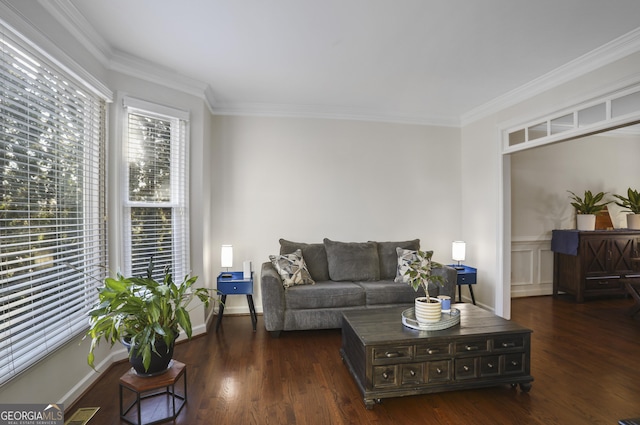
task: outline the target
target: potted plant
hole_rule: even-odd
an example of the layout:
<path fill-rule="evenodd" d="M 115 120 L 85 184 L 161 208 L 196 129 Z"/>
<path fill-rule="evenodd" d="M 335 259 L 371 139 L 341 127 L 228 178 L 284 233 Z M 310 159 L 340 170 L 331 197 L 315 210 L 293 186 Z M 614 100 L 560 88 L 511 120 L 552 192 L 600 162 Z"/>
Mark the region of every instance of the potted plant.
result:
<path fill-rule="evenodd" d="M 98 291 L 98 300 L 89 313 L 89 329 L 86 335 L 92 339 L 87 359 L 89 365 L 94 368 L 94 351 L 102 338 L 113 346 L 119 340 L 129 349 L 129 358 L 135 370 L 142 375 L 152 375 L 161 373 L 167 369 L 173 353 L 173 347 L 181 329 L 186 333 L 187 339 L 192 337 L 192 327 L 188 307 L 193 299 L 197 298 L 208 307 L 211 298 L 207 288 L 192 288 L 197 279 L 188 275 L 179 283 L 175 282 L 169 270 L 165 267 L 163 281 L 157 281 L 152 278 L 153 258 L 151 258 L 146 273 L 146 277 L 125 277 L 118 273 L 116 278 L 106 278 L 103 286 Z"/>
<path fill-rule="evenodd" d="M 640 229 L 640 194 L 638 191 L 628 188 L 627 193 L 627 197 L 620 195 L 616 194 L 612 195 L 620 201 L 615 201 L 616 205 L 629 210 L 630 214 L 627 215 L 627 228 L 636 230 Z"/>
<path fill-rule="evenodd" d="M 430 282 L 442 285 L 444 280 L 442 276 L 432 274 L 432 268 L 443 266 L 439 263 L 432 261 L 433 251 L 425 251 L 417 250 L 414 259 L 408 263 L 408 267 L 404 274 L 407 276 L 407 282 L 416 292 L 422 287 L 426 295 L 425 297 L 417 297 L 415 300 L 415 313 L 416 319 L 420 322 L 436 322 L 440 320 L 441 316 L 441 302 L 436 298 L 429 297 L 428 286 Z"/>
<path fill-rule="evenodd" d="M 572 191 L 567 191 L 571 194 L 570 199 L 572 200 L 571 204 L 576 210 L 577 230 L 594 230 L 596 215 L 600 213 L 611 201 L 605 202 L 601 202 L 607 192 L 599 192 L 594 195 L 591 191 L 586 190 L 582 199 Z"/>

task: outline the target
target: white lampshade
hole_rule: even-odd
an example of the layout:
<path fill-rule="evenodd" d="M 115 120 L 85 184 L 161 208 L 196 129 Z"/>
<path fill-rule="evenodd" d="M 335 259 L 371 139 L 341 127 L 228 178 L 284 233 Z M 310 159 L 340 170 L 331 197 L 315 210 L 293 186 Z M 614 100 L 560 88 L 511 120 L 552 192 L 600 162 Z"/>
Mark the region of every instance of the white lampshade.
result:
<path fill-rule="evenodd" d="M 465 257 L 466 245 L 464 241 L 454 241 L 452 244 L 452 259 L 459 262 L 465 260 Z"/>
<path fill-rule="evenodd" d="M 222 245 L 221 252 L 221 267 L 229 268 L 233 266 L 233 249 L 232 245 Z"/>

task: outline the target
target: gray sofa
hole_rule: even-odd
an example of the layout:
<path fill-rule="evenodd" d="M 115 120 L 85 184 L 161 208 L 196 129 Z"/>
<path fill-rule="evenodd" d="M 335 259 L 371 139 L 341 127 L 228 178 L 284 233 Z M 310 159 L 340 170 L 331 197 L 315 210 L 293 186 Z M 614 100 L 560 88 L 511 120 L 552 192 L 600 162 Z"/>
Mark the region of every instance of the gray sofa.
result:
<path fill-rule="evenodd" d="M 419 239 L 396 242 L 371 242 L 349 243 L 333 241 L 325 238 L 323 243 L 299 243 L 280 239 L 280 256 L 270 256 L 271 259 L 298 258 L 300 253 L 309 272 L 293 277 L 299 281 L 285 288 L 282 277 L 271 260 L 262 264 L 260 282 L 263 307 L 263 318 L 266 330 L 276 337 L 284 330 L 328 329 L 341 327 L 342 312 L 346 310 L 401 305 L 412 306 L 416 296 L 424 296 L 424 292 L 415 292 L 407 283 L 395 281 L 398 265 L 397 247 L 407 250 L 419 250 L 420 243 Z M 453 267 L 434 268 L 433 273 L 445 277 L 443 285 L 430 283 L 429 288 L 430 296 L 447 295 L 454 299 L 457 277 L 457 272 Z M 313 279 L 314 284 L 301 284 L 303 280 Z M 293 254 L 298 250 L 298 257 L 284 254 Z"/>

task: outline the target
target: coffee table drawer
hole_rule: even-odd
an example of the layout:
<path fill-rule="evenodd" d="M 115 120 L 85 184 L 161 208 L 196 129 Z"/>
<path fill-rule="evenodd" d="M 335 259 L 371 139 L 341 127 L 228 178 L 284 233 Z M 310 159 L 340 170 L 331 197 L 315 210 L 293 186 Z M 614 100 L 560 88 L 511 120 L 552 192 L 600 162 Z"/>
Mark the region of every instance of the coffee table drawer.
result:
<path fill-rule="evenodd" d="M 471 357 L 472 358 L 455 359 L 455 379 L 460 380 L 471 379 L 476 377 L 477 367 L 477 358 Z"/>
<path fill-rule="evenodd" d="M 399 386 L 398 375 L 398 365 L 390 365 L 388 366 L 377 366 L 373 368 L 373 388 L 390 388 Z"/>
<path fill-rule="evenodd" d="M 495 352 L 506 351 L 520 350 L 524 347 L 525 339 L 523 335 L 509 335 L 511 336 L 498 337 L 494 338 L 493 348 Z"/>
<path fill-rule="evenodd" d="M 481 354 L 489 351 L 488 339 L 478 339 L 474 340 L 465 340 L 456 342 L 455 346 L 455 350 L 456 354 L 461 354 L 465 353 L 474 354 Z"/>
<path fill-rule="evenodd" d="M 431 361 L 427 363 L 427 383 L 439 383 L 444 382 L 451 381 L 452 377 L 451 372 L 451 360 L 442 360 L 438 361 Z"/>
<path fill-rule="evenodd" d="M 480 358 L 480 375 L 484 377 L 487 376 L 493 376 L 501 374 L 500 365 L 500 356 L 496 355 L 494 356 L 488 356 Z"/>
<path fill-rule="evenodd" d="M 424 383 L 424 363 L 412 363 L 410 364 L 405 364 L 401 365 L 402 372 L 402 376 L 401 385 L 418 385 Z"/>
<path fill-rule="evenodd" d="M 519 373 L 523 373 L 525 370 L 525 353 L 513 353 L 515 354 L 504 355 L 504 361 L 505 359 L 504 368 L 504 374 Z"/>
<path fill-rule="evenodd" d="M 413 350 L 413 346 L 392 346 L 390 347 L 374 347 L 372 351 L 373 351 L 373 364 L 386 364 L 402 362 L 407 361 L 412 359 Z"/>
<path fill-rule="evenodd" d="M 451 344 L 447 342 L 441 343 L 433 342 L 428 344 L 416 346 L 416 359 L 427 359 L 436 357 L 441 356 L 446 356 L 451 354 Z"/>

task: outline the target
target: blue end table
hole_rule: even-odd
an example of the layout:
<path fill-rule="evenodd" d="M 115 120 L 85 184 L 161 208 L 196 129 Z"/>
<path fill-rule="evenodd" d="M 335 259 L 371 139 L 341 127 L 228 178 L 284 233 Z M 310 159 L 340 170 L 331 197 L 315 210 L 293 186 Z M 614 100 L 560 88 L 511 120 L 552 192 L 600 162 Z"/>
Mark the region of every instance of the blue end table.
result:
<path fill-rule="evenodd" d="M 475 268 L 464 265 L 458 265 L 452 264 L 448 266 L 455 268 L 457 272 L 458 299 L 458 302 L 462 302 L 461 293 L 461 289 L 462 285 L 468 285 L 473 304 L 476 305 L 475 299 L 472 287 L 477 281 L 477 269 Z"/>
<path fill-rule="evenodd" d="M 243 272 L 223 272 L 218 275 L 217 280 L 217 289 L 221 294 L 221 302 L 219 309 L 216 325 L 216 333 L 220 325 L 224 311 L 227 295 L 246 295 L 253 327 L 253 331 L 256 332 L 257 316 L 252 296 L 253 292 L 253 272 L 251 272 L 251 276 L 248 280 L 243 277 Z"/>

